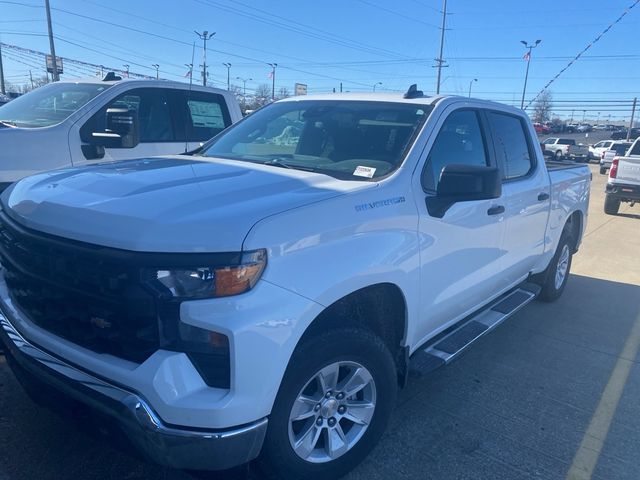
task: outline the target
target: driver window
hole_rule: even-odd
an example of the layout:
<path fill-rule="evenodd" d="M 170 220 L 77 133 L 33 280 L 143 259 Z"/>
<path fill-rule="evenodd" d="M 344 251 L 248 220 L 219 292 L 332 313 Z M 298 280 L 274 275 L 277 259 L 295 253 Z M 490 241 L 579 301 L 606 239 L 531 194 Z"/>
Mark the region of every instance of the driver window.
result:
<path fill-rule="evenodd" d="M 483 166 L 488 166 L 486 148 L 477 114 L 474 110 L 460 110 L 451 114 L 444 122 L 429 153 L 425 167 L 422 173 L 422 186 L 427 191 L 436 191 L 437 183 L 443 168 L 450 164 L 457 164 Z"/>

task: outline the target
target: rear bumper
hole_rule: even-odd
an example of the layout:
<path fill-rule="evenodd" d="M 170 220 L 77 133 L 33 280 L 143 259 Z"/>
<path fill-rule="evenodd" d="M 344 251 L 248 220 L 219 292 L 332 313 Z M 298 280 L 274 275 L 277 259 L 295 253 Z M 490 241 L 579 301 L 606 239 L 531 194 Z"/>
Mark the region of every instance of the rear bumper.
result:
<path fill-rule="evenodd" d="M 605 193 L 610 196 L 626 201 L 640 201 L 640 185 L 634 185 L 619 183 L 611 184 L 613 183 L 608 183 L 605 189 Z"/>
<path fill-rule="evenodd" d="M 138 450 L 154 462 L 175 468 L 201 470 L 218 470 L 230 468 L 247 462 L 257 457 L 261 449 L 267 426 L 267 418 L 239 427 L 221 430 L 197 429 L 164 424 L 143 397 L 89 374 L 55 357 L 27 341 L 12 324 L 10 316 L 0 311 L 0 343 L 4 344 L 9 363 L 16 376 L 28 392 L 33 392 L 34 384 L 38 390 L 52 390 L 63 397 L 84 405 L 101 416 L 111 419 Z"/>

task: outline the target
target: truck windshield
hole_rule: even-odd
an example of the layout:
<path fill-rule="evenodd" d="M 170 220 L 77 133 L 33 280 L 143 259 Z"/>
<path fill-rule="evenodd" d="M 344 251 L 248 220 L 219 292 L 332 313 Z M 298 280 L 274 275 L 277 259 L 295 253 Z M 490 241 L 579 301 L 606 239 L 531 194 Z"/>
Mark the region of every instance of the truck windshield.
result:
<path fill-rule="evenodd" d="M 371 180 L 387 175 L 400 166 L 417 130 L 424 122 L 430 111 L 428 106 L 402 103 L 330 100 L 307 100 L 275 103 L 248 116 L 241 122 L 222 133 L 203 149 L 202 155 L 250 162 L 322 173 L 344 180 Z"/>
<path fill-rule="evenodd" d="M 73 113 L 110 86 L 109 84 L 89 83 L 85 84 L 79 83 L 52 83 L 39 88 L 19 97 L 0 108 L 0 125 L 7 127 L 16 127 L 27 128 L 46 127 L 60 123 Z"/>

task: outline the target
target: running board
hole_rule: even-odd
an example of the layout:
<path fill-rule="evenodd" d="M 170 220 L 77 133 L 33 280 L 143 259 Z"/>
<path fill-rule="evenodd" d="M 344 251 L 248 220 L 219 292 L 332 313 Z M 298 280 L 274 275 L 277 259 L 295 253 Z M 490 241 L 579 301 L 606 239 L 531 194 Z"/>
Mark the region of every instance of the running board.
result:
<path fill-rule="evenodd" d="M 410 367 L 410 375 L 415 376 L 421 376 L 451 362 L 472 344 L 480 338 L 494 329 L 503 322 L 537 297 L 541 290 L 540 286 L 530 283 L 524 283 L 516 288 L 499 297 L 490 304 L 464 320 L 431 343 L 425 348 L 420 349 L 411 356 Z"/>

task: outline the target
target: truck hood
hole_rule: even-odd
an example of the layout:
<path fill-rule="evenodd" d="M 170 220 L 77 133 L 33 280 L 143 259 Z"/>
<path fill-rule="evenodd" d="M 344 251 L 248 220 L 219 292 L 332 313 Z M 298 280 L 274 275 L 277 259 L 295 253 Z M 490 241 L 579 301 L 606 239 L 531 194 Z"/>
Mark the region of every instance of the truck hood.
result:
<path fill-rule="evenodd" d="M 3 207 L 14 220 L 31 229 L 66 238 L 127 250 L 154 252 L 209 252 L 240 251 L 245 237 L 255 223 L 268 216 L 340 195 L 356 189 L 372 187 L 372 183 L 343 181 L 321 174 L 223 159 L 197 159 L 187 156 L 144 159 L 53 171 L 26 178 L 4 193 L 2 199 Z"/>

